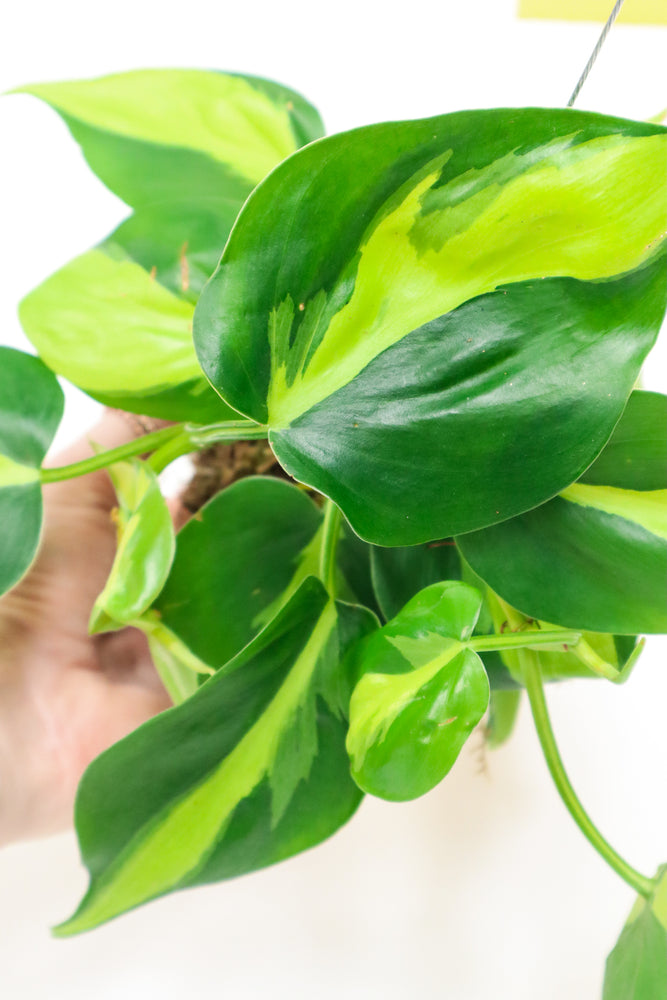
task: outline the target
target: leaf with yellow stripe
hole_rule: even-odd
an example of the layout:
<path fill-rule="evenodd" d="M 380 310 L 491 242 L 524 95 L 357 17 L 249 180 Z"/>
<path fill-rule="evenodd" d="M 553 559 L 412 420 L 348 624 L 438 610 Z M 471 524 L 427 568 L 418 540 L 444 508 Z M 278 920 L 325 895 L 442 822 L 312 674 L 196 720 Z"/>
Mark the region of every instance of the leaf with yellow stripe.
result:
<path fill-rule="evenodd" d="M 9 347 L 0 348 L 0 595 L 14 586 L 30 566 L 38 547 L 42 521 L 42 498 L 39 469 L 61 419 L 64 405 L 63 393 L 55 377 L 39 359 Z"/>
<path fill-rule="evenodd" d="M 323 131 L 318 114 L 301 96 L 279 85 L 256 78 L 196 70 L 146 70 L 108 76 L 93 80 L 33 85 L 19 90 L 44 100 L 62 116 L 98 178 L 136 211 L 99 247 L 73 260 L 27 296 L 21 307 L 22 326 L 48 365 L 103 403 L 151 415 L 202 422 L 226 419 L 231 414 L 203 377 L 192 346 L 192 317 L 196 298 L 214 268 L 238 212 L 252 189 L 277 163 Z"/>
<path fill-rule="evenodd" d="M 101 632 L 134 622 L 155 601 L 167 579 L 175 551 L 175 536 L 171 516 L 154 471 L 144 462 L 136 460 L 118 463 L 109 469 L 119 503 L 116 513 L 117 533 L 117 550 L 108 579 L 91 612 L 89 628 L 91 633 Z"/>
<path fill-rule="evenodd" d="M 321 140 L 283 162 L 253 193 L 243 209 L 215 273 L 195 309 L 195 344 L 203 369 L 228 404 L 269 427 L 271 444 L 287 472 L 333 498 L 361 537 L 385 545 L 415 544 L 499 522 L 547 500 L 582 474 L 608 439 L 661 324 L 667 291 L 664 236 L 667 231 L 667 132 L 663 127 L 564 109 L 518 109 L 463 112 L 426 120 L 376 125 Z"/>
<path fill-rule="evenodd" d="M 384 627 L 366 638 L 355 653 L 354 663 L 361 676 L 352 693 L 350 704 L 350 727 L 346 743 L 355 780 L 364 791 L 392 801 L 410 800 L 429 791 L 448 773 L 474 726 L 481 720 L 489 702 L 489 683 L 481 658 L 465 644 L 471 638 L 482 604 L 480 593 L 466 584 L 454 581 L 433 584 L 420 592 Z"/>
<path fill-rule="evenodd" d="M 635 390 L 606 448 L 580 479 L 552 501 L 503 524 L 458 537 L 458 547 L 472 567 L 503 599 L 526 615 L 575 629 L 624 634 L 667 632 L 667 396 Z"/>
<path fill-rule="evenodd" d="M 352 815 L 362 795 L 350 777 L 345 745 L 345 688 L 340 684 L 339 665 L 347 647 L 371 626 L 363 610 L 331 602 L 319 581 L 310 576 L 258 636 L 186 701 L 145 724 L 94 761 L 82 779 L 76 803 L 76 821 L 82 853 L 91 877 L 90 887 L 74 916 L 55 930 L 59 936 L 82 932 L 170 890 L 232 877 L 270 864 L 312 846 L 331 834 Z"/>

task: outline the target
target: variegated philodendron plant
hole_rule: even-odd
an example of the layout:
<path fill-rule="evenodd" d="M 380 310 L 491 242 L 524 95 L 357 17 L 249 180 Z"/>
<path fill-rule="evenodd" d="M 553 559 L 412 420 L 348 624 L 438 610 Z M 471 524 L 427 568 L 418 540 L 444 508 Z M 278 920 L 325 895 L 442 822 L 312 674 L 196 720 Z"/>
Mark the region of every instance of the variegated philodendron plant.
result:
<path fill-rule="evenodd" d="M 174 705 L 99 756 L 83 775 L 76 804 L 76 825 L 91 884 L 75 915 L 55 929 L 59 936 L 87 930 L 163 893 L 252 871 L 319 843 L 349 819 L 365 793 L 405 801 L 428 792 L 448 773 L 473 728 L 486 716 L 490 743 L 506 739 L 525 687 L 543 748 L 564 800 L 589 839 L 640 898 L 607 964 L 604 1000 L 667 998 L 667 881 L 638 873 L 603 840 L 581 807 L 563 771 L 546 710 L 543 681 L 580 676 L 625 680 L 641 649 L 640 633 L 667 632 L 667 398 L 633 388 L 662 323 L 667 295 L 667 128 L 567 109 L 481 110 L 365 127 L 323 139 L 319 115 L 300 95 L 266 80 L 211 71 L 138 71 L 95 80 L 22 88 L 59 112 L 96 174 L 132 211 L 110 236 L 66 265 L 24 299 L 19 316 L 39 357 L 0 348 L 0 586 L 7 591 L 27 572 L 40 542 L 41 484 L 108 466 L 119 498 L 117 559 L 89 620 L 92 633 L 133 625 L 147 633 L 153 658 Z M 156 476 L 174 458 L 221 441 L 267 440 L 288 478 L 249 477 L 216 494 L 176 537 Z M 64 407 L 56 373 L 105 404 L 172 422 L 133 443 L 69 467 L 41 468 Z"/>

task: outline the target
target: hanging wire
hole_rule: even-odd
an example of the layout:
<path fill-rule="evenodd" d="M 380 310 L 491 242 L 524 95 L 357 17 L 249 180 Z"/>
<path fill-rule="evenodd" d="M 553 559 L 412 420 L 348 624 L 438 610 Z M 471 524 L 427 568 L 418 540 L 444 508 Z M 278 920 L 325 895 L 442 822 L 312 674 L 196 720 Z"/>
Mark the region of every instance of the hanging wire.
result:
<path fill-rule="evenodd" d="M 567 104 L 568 107 L 572 107 L 582 88 L 596 60 L 610 30 L 620 11 L 623 5 L 624 0 L 617 0 L 605 25 L 588 62 Z"/>

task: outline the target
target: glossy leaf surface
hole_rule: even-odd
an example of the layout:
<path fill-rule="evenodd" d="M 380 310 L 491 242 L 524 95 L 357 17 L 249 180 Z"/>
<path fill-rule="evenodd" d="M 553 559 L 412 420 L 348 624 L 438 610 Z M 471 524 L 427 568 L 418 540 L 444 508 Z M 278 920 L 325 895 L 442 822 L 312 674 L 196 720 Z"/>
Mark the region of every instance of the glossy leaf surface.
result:
<path fill-rule="evenodd" d="M 667 134 L 663 128 L 568 110 L 469 111 L 428 120 L 372 126 L 322 140 L 299 152 L 275 170 L 248 200 L 195 314 L 195 343 L 202 367 L 222 396 L 238 410 L 271 427 L 270 441 L 286 471 L 334 499 L 361 537 L 385 545 L 413 544 L 495 523 L 543 502 L 580 476 L 608 439 L 663 318 L 667 280 L 665 263 Z"/>
<path fill-rule="evenodd" d="M 117 531 L 117 551 L 108 579 L 92 610 L 89 627 L 91 632 L 101 632 L 120 624 L 129 624 L 142 615 L 160 593 L 169 573 L 175 550 L 175 537 L 171 516 L 155 474 L 147 464 L 138 460 L 119 462 L 108 470 L 115 488 L 119 504 L 116 515 Z"/>
<path fill-rule="evenodd" d="M 80 785 L 75 816 L 83 855 L 91 875 L 91 885 L 76 914 L 56 931 L 62 935 L 83 931 L 172 889 L 228 878 L 278 861 L 323 840 L 350 817 L 361 796 L 351 778 L 344 744 L 345 728 L 336 673 L 343 650 L 340 637 L 350 643 L 367 628 L 363 613 L 345 606 L 338 611 L 318 581 L 310 577 L 273 620 L 247 647 L 183 704 L 156 717 L 99 757 L 89 768 Z"/>
<path fill-rule="evenodd" d="M 62 391 L 55 377 L 39 359 L 14 349 L 0 346 L 0 594 L 11 588 L 23 575 L 30 565 L 38 547 L 42 520 L 42 497 L 38 471 L 62 417 L 64 402 Z"/>
<path fill-rule="evenodd" d="M 214 497 L 177 535 L 176 555 L 170 575 L 155 605 L 163 623 L 182 639 L 191 650 L 206 663 L 216 667 L 228 661 L 267 624 L 290 586 L 295 589 L 309 570 L 307 550 L 321 525 L 321 513 L 310 498 L 294 486 L 273 478 L 251 477 L 237 482 Z"/>
<path fill-rule="evenodd" d="M 41 98 L 62 115 L 98 177 L 136 211 L 99 247 L 75 259 L 27 296 L 21 307 L 22 325 L 48 365 L 105 404 L 172 419 L 205 422 L 227 419 L 232 413 L 203 378 L 192 346 L 192 317 L 196 298 L 213 270 L 241 205 L 257 182 L 302 143 L 321 135 L 321 124 L 315 111 L 298 95 L 278 85 L 252 78 L 202 71 L 164 70 L 123 73 L 95 80 L 30 86 L 22 91 Z"/>
<path fill-rule="evenodd" d="M 411 600 L 401 612 L 383 628 L 365 639 L 354 659 L 362 676 L 354 689 L 350 703 L 350 727 L 346 745 L 351 758 L 353 778 L 364 791 L 394 801 L 412 799 L 430 790 L 449 772 L 472 729 L 481 720 L 489 701 L 489 684 L 481 659 L 464 644 L 472 635 L 481 604 L 480 593 L 460 582 L 432 584 Z"/>
<path fill-rule="evenodd" d="M 602 1000 L 667 1000 L 667 881 L 664 871 L 651 901 L 639 896 L 617 943 L 607 959 Z"/>
<path fill-rule="evenodd" d="M 634 634 L 667 631 L 667 398 L 655 393 L 635 392 L 606 449 L 581 479 L 549 503 L 497 526 L 458 537 L 457 542 L 466 560 L 491 588 L 524 614 L 570 627 L 600 632 Z"/>

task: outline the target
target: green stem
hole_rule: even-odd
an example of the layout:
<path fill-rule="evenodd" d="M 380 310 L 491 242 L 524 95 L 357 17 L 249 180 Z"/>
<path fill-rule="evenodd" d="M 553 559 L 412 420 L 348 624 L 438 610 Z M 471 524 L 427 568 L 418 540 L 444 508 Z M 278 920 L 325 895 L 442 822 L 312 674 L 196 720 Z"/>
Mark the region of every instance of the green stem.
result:
<path fill-rule="evenodd" d="M 467 647 L 477 652 L 496 651 L 501 652 L 508 649 L 531 648 L 537 646 L 575 646 L 581 638 L 581 632 L 566 630 L 551 631 L 531 630 L 507 633 L 476 636 L 466 642 Z"/>
<path fill-rule="evenodd" d="M 535 654 L 524 648 L 518 654 L 523 672 L 523 676 L 539 741 L 550 773 L 563 802 L 584 835 L 595 849 L 617 874 L 642 896 L 649 898 L 655 887 L 655 882 L 632 868 L 606 841 L 583 808 L 570 783 L 557 747 L 546 704 L 539 662 Z"/>
<path fill-rule="evenodd" d="M 183 433 L 167 442 L 155 451 L 152 456 L 148 459 L 148 463 L 156 474 L 158 474 L 175 460 L 183 455 L 191 453 L 193 449 L 192 443 L 189 434 Z"/>
<path fill-rule="evenodd" d="M 319 576 L 331 597 L 335 597 L 335 572 L 336 568 L 335 557 L 340 534 L 341 518 L 341 513 L 333 501 L 328 498 L 325 503 L 325 507 L 319 563 Z"/>
<path fill-rule="evenodd" d="M 248 420 L 238 420 L 234 421 L 227 421 L 204 426 L 186 425 L 185 430 L 188 434 L 194 450 L 204 448 L 217 443 L 229 441 L 266 439 L 268 435 L 268 428 L 264 425 L 260 425 Z"/>
<path fill-rule="evenodd" d="M 103 469 L 119 461 L 150 452 L 155 452 L 150 461 L 155 471 L 160 471 L 179 456 L 224 441 L 250 440 L 267 438 L 268 429 L 249 420 L 237 420 L 202 426 L 179 423 L 145 435 L 116 448 L 105 451 L 73 464 L 52 468 L 41 468 L 39 480 L 43 483 L 59 482 Z"/>
<path fill-rule="evenodd" d="M 42 483 L 58 482 L 87 474 L 108 467 L 116 462 L 155 450 L 180 435 L 183 430 L 183 424 L 178 424 L 150 433 L 118 447 L 92 456 L 87 459 L 68 465 L 51 468 L 41 468 L 40 473 L 40 479 Z"/>

